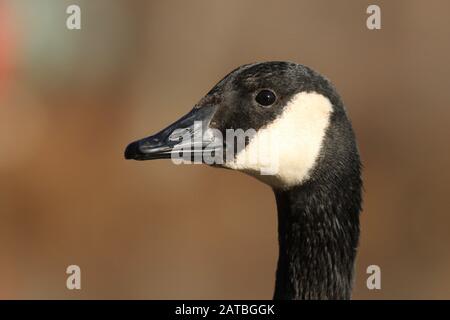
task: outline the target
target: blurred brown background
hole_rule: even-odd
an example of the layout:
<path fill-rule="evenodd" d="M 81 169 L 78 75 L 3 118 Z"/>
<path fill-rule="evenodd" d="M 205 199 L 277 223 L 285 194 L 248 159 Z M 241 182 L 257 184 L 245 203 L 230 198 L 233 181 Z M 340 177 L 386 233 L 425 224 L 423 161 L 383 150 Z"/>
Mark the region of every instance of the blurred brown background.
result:
<path fill-rule="evenodd" d="M 405 298 L 450 298 L 449 166 L 449 110 L 450 3 L 446 1 L 235 1 L 123 1 L 1 0 L 0 5 L 0 235 L 0 298 L 90 298 L 136 298 L 140 299 L 189 298 L 243 298 L 268 299 L 272 297 L 277 250 L 275 202 L 270 189 L 254 179 L 238 173 L 201 166 L 174 166 L 170 161 L 134 162 L 123 160 L 123 150 L 129 141 L 151 134 L 183 115 L 224 75 L 241 64 L 268 60 L 289 60 L 308 65 L 330 78 L 341 93 L 355 128 L 364 164 L 365 200 L 354 299 Z M 82 291 L 67 291 L 65 270 L 70 263 L 82 267 Z M 370 292 L 366 287 L 366 268 L 375 263 L 382 269 L 382 290 Z M 366 27 L 367 5 L 378 4 L 382 11 L 382 30 L 370 32 Z M 66 30 L 67 5 L 79 4 L 82 11 L 82 30 Z"/>

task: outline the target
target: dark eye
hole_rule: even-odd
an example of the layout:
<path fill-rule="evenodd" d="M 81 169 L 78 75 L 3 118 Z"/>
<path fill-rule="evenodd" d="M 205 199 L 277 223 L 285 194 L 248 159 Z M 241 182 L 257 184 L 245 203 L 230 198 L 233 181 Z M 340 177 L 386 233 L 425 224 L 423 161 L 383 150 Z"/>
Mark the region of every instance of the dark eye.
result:
<path fill-rule="evenodd" d="M 272 91 L 265 89 L 263 90 L 262 90 L 256 95 L 255 100 L 258 103 L 263 106 L 269 106 L 273 104 L 276 100 L 276 96 Z"/>

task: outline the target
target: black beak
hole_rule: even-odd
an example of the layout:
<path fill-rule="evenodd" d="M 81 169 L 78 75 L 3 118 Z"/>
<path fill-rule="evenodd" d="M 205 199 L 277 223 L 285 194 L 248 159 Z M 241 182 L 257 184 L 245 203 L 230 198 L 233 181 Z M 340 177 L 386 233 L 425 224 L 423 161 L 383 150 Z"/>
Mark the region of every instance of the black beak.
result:
<path fill-rule="evenodd" d="M 203 106 L 199 108 L 195 108 L 190 112 L 174 123 L 156 134 L 133 142 L 128 145 L 125 151 L 125 159 L 143 160 L 164 159 L 171 158 L 175 153 L 180 157 L 180 149 L 184 153 L 181 157 L 186 158 L 187 151 L 189 158 L 193 158 L 196 153 L 201 153 L 206 149 L 216 148 L 222 143 L 216 141 L 210 130 L 209 124 L 217 108 L 216 106 Z"/>

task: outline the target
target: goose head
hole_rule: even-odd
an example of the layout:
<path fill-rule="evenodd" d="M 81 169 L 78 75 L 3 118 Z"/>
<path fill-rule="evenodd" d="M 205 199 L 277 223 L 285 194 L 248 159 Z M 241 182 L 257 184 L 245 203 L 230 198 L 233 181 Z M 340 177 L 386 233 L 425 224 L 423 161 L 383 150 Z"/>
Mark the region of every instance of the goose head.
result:
<path fill-rule="evenodd" d="M 331 83 L 323 77 L 306 66 L 285 62 L 267 62 L 241 66 L 230 73 L 215 86 L 194 107 L 188 114 L 158 133 L 131 143 L 125 150 L 125 159 L 146 160 L 172 158 L 176 163 L 192 161 L 242 171 L 255 177 L 275 188 L 285 189 L 300 185 L 309 179 L 321 162 L 332 161 L 336 168 L 346 164 L 345 159 L 356 152 L 350 124 L 346 116 L 343 105 Z"/>
<path fill-rule="evenodd" d="M 330 81 L 308 67 L 296 63 L 276 61 L 244 65 L 232 71 L 208 92 L 185 116 L 154 135 L 133 142 L 126 147 L 125 158 L 138 160 L 171 159 L 176 163 L 193 162 L 240 171 L 255 177 L 273 188 L 276 197 L 279 219 L 280 258 L 278 264 L 275 298 L 348 298 L 359 231 L 359 215 L 361 200 L 360 162 L 354 135 L 342 101 Z M 330 265 L 328 270 L 313 270 L 311 266 Z M 319 284 L 317 288 L 313 288 L 313 283 Z"/>

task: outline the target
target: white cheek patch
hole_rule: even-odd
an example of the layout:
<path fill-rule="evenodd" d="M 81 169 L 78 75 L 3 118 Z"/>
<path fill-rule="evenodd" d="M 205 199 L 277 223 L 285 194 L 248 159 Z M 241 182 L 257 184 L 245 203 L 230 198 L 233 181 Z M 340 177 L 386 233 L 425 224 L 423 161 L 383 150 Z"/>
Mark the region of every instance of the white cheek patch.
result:
<path fill-rule="evenodd" d="M 315 92 L 301 92 L 294 96 L 285 108 L 283 112 L 276 120 L 259 130 L 244 150 L 238 153 L 233 161 L 224 164 L 227 168 L 243 171 L 252 175 L 274 187 L 286 188 L 300 184 L 308 179 L 320 152 L 322 143 L 328 126 L 332 109 L 331 102 L 324 96 Z"/>

